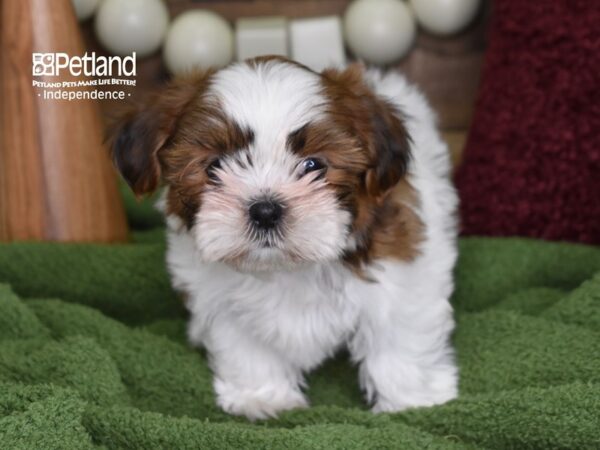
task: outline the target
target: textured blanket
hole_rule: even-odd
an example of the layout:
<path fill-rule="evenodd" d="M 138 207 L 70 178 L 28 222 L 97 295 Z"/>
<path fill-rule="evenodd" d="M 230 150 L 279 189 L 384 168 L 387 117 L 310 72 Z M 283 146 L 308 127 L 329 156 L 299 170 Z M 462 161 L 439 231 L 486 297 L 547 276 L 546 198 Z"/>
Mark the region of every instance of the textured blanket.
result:
<path fill-rule="evenodd" d="M 21 243 L 0 245 L 0 301 L 0 449 L 27 448 L 286 448 L 297 449 L 372 448 L 600 448 L 600 249 L 585 246 L 514 239 L 462 239 L 455 298 L 458 326 L 454 337 L 461 372 L 460 399 L 441 406 L 391 414 L 372 415 L 360 397 L 356 370 L 342 353 L 309 376 L 310 409 L 282 414 L 278 419 L 254 423 L 225 415 L 215 405 L 208 366 L 203 352 L 189 348 L 185 340 L 185 312 L 175 294 L 171 291 L 163 262 L 164 238 L 162 228 L 135 232 L 133 244 L 112 246 Z M 129 207 L 130 220 L 138 229 L 158 222 L 149 211 Z"/>

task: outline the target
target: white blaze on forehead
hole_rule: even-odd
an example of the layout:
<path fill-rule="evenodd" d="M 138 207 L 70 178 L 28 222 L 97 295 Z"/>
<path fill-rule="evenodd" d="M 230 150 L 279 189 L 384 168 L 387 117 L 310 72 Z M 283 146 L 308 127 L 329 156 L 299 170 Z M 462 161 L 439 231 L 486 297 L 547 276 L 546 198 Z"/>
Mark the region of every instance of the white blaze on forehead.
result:
<path fill-rule="evenodd" d="M 309 122 L 313 122 L 323 118 L 326 99 L 323 95 L 319 75 L 294 64 L 277 60 L 273 60 L 253 65 L 242 63 L 236 64 L 216 73 L 209 92 L 218 99 L 226 114 L 244 128 L 250 128 L 254 133 L 253 155 L 260 158 L 265 151 L 271 159 L 276 152 L 283 152 L 288 134 Z"/>

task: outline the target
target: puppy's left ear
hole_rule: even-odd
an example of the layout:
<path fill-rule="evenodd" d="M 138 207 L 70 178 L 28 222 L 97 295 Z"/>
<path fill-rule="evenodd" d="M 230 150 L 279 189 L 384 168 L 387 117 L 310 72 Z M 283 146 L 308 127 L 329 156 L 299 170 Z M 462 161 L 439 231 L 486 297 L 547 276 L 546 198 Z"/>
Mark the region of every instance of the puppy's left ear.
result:
<path fill-rule="evenodd" d="M 368 100 L 369 105 L 370 103 L 373 141 L 372 145 L 375 156 L 374 167 L 368 169 L 365 175 L 365 183 L 367 192 L 375 196 L 383 195 L 396 185 L 406 174 L 411 156 L 410 151 L 410 138 L 401 118 L 401 112 L 386 100 L 374 98 Z"/>
<path fill-rule="evenodd" d="M 364 175 L 365 190 L 372 196 L 379 197 L 383 195 L 396 185 L 406 173 L 410 159 L 410 139 L 402 119 L 402 112 L 390 102 L 377 95 L 369 85 L 364 76 L 366 70 L 363 64 L 353 63 L 346 70 L 328 69 L 322 73 L 326 81 L 326 85 L 331 98 L 336 105 L 335 109 L 343 111 L 341 115 L 345 119 L 352 118 L 354 131 L 362 140 L 367 149 L 371 162 Z"/>

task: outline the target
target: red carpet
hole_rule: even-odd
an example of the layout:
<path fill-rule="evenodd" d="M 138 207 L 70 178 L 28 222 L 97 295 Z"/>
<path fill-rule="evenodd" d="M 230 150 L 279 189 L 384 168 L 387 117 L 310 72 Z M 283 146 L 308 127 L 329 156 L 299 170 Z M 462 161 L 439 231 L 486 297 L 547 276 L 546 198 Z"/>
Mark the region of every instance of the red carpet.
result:
<path fill-rule="evenodd" d="M 552 1 L 496 0 L 494 4 L 494 16 L 476 111 L 463 162 L 457 173 L 456 179 L 461 198 L 462 229 L 464 235 L 526 236 L 551 240 L 565 240 L 600 244 L 600 0 L 558 0 Z"/>

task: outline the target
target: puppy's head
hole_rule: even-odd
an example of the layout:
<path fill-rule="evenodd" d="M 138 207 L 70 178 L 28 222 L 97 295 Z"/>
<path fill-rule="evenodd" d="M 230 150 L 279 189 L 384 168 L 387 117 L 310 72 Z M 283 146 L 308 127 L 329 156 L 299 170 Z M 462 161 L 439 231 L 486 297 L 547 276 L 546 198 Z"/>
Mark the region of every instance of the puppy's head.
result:
<path fill-rule="evenodd" d="M 155 189 L 162 183 L 167 186 L 166 214 L 193 234 L 200 255 L 204 260 L 225 262 L 242 270 L 260 271 L 281 269 L 304 263 L 341 259 L 359 265 L 368 257 L 373 230 L 390 191 L 404 176 L 409 158 L 408 137 L 399 114 L 385 101 L 375 96 L 363 79 L 362 69 L 355 65 L 344 71 L 332 70 L 316 73 L 298 64 L 279 58 L 259 58 L 243 63 L 235 64 L 222 70 L 177 79 L 144 103 L 132 108 L 122 118 L 113 132 L 112 149 L 115 163 L 135 193 L 141 196 Z"/>

